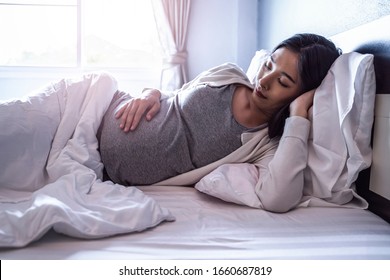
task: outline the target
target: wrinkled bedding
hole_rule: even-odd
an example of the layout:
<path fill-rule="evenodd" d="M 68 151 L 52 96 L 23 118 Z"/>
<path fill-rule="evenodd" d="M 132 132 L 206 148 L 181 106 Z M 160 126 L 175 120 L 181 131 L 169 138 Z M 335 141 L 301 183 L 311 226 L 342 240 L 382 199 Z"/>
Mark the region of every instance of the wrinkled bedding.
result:
<path fill-rule="evenodd" d="M 161 207 L 152 199 L 136 188 L 126 187 L 109 182 L 101 182 L 103 165 L 101 164 L 96 133 L 102 118 L 111 101 L 113 95 L 117 89 L 117 83 L 111 76 L 105 73 L 86 74 L 79 80 L 63 80 L 42 89 L 25 99 L 0 103 L 0 195 L 0 247 L 15 247 L 24 246 L 39 238 L 52 228 L 57 232 L 80 238 L 98 238 L 142 230 L 155 226 L 164 221 L 171 221 L 175 219 L 168 210 Z"/>

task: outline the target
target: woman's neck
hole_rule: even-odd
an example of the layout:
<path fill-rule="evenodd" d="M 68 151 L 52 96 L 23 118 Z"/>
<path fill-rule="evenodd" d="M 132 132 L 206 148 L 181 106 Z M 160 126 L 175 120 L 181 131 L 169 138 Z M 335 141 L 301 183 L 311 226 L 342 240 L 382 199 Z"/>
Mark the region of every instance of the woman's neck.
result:
<path fill-rule="evenodd" d="M 238 85 L 236 88 L 233 96 L 232 105 L 233 116 L 238 123 L 246 127 L 251 128 L 256 127 L 265 123 L 269 122 L 269 117 L 264 114 L 254 106 L 251 101 L 252 89 L 242 85 Z"/>

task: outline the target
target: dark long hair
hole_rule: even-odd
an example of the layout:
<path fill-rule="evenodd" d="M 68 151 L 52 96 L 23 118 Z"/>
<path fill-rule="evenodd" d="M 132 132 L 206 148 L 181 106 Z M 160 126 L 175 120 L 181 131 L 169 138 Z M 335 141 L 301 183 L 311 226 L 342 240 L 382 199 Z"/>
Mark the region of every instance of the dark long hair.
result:
<path fill-rule="evenodd" d="M 325 77 L 332 64 L 341 53 L 341 50 L 336 47 L 333 42 L 320 35 L 307 33 L 300 34 L 297 34 L 281 42 L 272 52 L 284 47 L 299 55 L 298 64 L 298 69 L 301 82 L 300 95 L 310 90 L 317 88 Z M 268 124 L 269 130 L 268 129 L 269 137 L 271 138 L 282 135 L 286 119 L 289 117 L 289 104 L 287 104 L 272 116 Z"/>

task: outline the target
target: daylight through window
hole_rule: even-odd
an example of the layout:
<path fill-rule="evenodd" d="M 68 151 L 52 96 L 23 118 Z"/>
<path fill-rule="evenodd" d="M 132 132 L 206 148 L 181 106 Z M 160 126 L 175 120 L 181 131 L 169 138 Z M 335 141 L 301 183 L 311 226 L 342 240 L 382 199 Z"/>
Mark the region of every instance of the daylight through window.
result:
<path fill-rule="evenodd" d="M 154 67 L 160 63 L 160 48 L 154 20 L 151 2 L 146 0 L 32 0 L 28 1 L 18 0 L 0 1 L 0 34 L 2 41 L 0 48 L 0 66 L 68 67 L 90 68 L 103 67 L 131 68 L 146 67 Z"/>

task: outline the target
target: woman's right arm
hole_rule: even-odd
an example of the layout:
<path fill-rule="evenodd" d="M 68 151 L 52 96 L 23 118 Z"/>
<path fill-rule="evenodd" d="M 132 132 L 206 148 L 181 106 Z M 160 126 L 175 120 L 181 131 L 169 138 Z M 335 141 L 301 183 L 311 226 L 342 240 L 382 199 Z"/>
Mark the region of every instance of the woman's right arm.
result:
<path fill-rule="evenodd" d="M 142 117 L 146 114 L 146 119 L 149 121 L 159 112 L 160 108 L 160 104 L 161 92 L 156 89 L 145 89 L 140 97 L 133 98 L 118 111 L 115 116 L 117 119 L 121 119 L 120 128 L 125 132 L 132 131 L 136 129 Z"/>
<path fill-rule="evenodd" d="M 307 166 L 308 152 L 308 141 L 310 130 L 310 123 L 308 116 L 313 103 L 314 91 L 310 91 L 302 95 L 290 104 L 290 118 L 287 119 L 283 134 L 275 153 L 265 157 L 256 164 L 259 172 L 259 177 L 255 191 L 265 209 L 274 212 L 286 212 L 298 205 L 303 195 L 304 179 L 304 172 Z"/>

